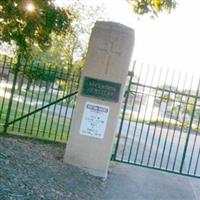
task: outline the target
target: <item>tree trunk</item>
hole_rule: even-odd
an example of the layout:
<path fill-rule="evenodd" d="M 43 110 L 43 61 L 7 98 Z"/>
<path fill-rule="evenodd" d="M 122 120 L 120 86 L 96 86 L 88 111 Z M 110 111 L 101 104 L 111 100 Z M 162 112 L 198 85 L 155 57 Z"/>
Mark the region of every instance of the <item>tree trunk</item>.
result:
<path fill-rule="evenodd" d="M 46 83 L 45 89 L 45 93 L 47 93 L 51 87 L 52 83 L 48 81 Z"/>
<path fill-rule="evenodd" d="M 24 76 L 22 74 L 18 74 L 17 81 L 18 90 L 19 89 L 21 89 L 22 88 Z"/>
<path fill-rule="evenodd" d="M 31 85 L 33 81 L 32 80 L 28 80 L 26 90 L 29 90 Z"/>

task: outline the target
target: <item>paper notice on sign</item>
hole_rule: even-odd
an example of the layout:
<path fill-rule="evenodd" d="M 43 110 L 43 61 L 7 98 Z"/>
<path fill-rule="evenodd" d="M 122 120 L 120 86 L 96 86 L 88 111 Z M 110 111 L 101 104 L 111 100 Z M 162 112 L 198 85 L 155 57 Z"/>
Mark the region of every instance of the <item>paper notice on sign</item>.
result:
<path fill-rule="evenodd" d="M 104 105 L 91 103 L 92 102 L 86 102 L 82 119 L 81 123 L 80 132 L 81 135 L 89 136 L 102 139 L 104 136 L 107 123 L 107 121 L 109 113 L 109 107 Z"/>

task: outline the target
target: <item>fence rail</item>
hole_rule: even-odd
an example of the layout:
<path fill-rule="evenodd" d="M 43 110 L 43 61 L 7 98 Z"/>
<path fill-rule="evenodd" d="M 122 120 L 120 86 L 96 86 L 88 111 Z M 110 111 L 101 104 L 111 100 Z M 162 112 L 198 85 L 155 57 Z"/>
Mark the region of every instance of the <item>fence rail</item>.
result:
<path fill-rule="evenodd" d="M 177 174 L 181 174 L 200 178 L 200 79 L 189 75 L 163 68 L 140 66 L 136 62 L 133 71 L 129 73 L 129 82 L 124 97 L 123 106 L 120 118 L 119 129 L 116 139 L 116 144 L 114 149 L 113 160 L 129 164 L 156 169 Z M 22 135 L 60 142 L 66 142 L 68 138 L 70 129 L 73 112 L 76 101 L 76 94 L 78 89 L 80 78 L 80 72 L 71 73 L 71 67 L 61 68 L 49 65 L 42 65 L 33 61 L 23 60 L 19 57 L 15 59 L 0 56 L 0 133 L 7 134 Z"/>
<path fill-rule="evenodd" d="M 116 140 L 116 145 L 113 157 L 116 161 L 160 170 L 180 174 L 197 177 L 200 177 L 200 79 L 191 75 L 178 72 L 174 70 L 156 67 L 136 65 L 132 74 L 129 74 L 129 81 L 124 101 L 119 128 L 119 133 Z"/>
<path fill-rule="evenodd" d="M 76 99 L 76 95 L 80 78 L 80 71 L 72 72 L 70 67 L 62 68 L 49 65 L 43 65 L 34 61 L 24 60 L 18 56 L 18 59 L 13 59 L 6 56 L 0 56 L 0 132 L 4 134 L 8 133 L 18 135 L 23 135 L 42 139 L 62 142 L 66 142 L 69 133 L 73 111 Z"/>

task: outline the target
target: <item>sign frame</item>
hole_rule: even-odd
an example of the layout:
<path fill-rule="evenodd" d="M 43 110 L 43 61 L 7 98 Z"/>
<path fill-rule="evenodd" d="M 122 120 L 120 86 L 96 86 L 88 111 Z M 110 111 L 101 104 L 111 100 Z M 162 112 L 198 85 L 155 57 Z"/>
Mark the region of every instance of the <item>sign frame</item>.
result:
<path fill-rule="evenodd" d="M 115 103 L 119 102 L 119 100 L 121 89 L 121 84 L 119 83 L 109 81 L 93 78 L 86 76 L 85 76 L 83 80 L 82 90 L 81 91 L 81 95 L 84 96 L 90 97 L 106 101 L 115 102 Z"/>

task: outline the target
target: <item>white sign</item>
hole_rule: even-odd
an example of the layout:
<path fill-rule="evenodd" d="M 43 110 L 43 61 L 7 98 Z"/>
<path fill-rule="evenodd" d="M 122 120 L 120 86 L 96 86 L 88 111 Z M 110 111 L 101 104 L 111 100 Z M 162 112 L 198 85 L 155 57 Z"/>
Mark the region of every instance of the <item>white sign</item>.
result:
<path fill-rule="evenodd" d="M 96 104 L 90 102 L 86 102 L 85 106 L 82 120 L 80 130 L 80 134 L 83 135 L 89 136 L 102 139 L 104 136 L 107 123 L 107 121 L 109 113 L 109 107 L 104 105 Z"/>

